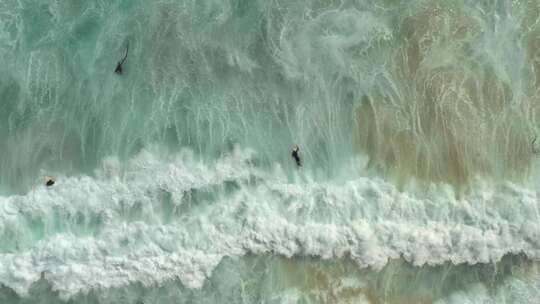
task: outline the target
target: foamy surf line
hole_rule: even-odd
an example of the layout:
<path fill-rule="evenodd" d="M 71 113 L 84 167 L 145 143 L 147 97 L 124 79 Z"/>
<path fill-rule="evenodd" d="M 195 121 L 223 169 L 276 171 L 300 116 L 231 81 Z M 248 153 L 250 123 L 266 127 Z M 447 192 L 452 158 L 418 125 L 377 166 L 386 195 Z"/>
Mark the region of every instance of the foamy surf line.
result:
<path fill-rule="evenodd" d="M 0 282 L 23 296 L 43 274 L 62 298 L 66 299 L 90 289 L 116 288 L 137 282 L 150 286 L 178 278 L 188 288 L 200 288 L 223 258 L 255 254 L 274 254 L 286 256 L 315 256 L 323 258 L 349 257 L 361 267 L 380 269 L 391 259 L 402 258 L 414 265 L 437 265 L 445 263 L 489 263 L 498 261 L 506 254 L 523 253 L 534 260 L 540 256 L 540 231 L 537 192 L 509 183 L 496 187 L 480 187 L 463 199 L 457 200 L 449 187 L 434 186 L 422 193 L 400 192 L 391 184 L 380 179 L 363 177 L 342 183 L 310 181 L 306 176 L 297 182 L 290 182 L 279 166 L 272 170 L 263 170 L 253 165 L 253 151 L 238 149 L 209 166 L 195 159 L 188 150 L 173 158 L 159 158 L 149 151 L 143 152 L 120 170 L 120 164 L 109 160 L 95 177 L 67 177 L 51 189 L 39 187 L 25 196 L 0 197 L 0 234 L 3 240 L 15 240 L 2 245 L 0 253 Z"/>

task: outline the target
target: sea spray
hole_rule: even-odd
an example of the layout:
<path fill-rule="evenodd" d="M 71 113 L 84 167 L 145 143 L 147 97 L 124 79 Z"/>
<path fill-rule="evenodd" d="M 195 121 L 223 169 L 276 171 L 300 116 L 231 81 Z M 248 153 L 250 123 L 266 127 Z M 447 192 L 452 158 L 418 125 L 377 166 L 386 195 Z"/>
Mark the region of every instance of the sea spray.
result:
<path fill-rule="evenodd" d="M 223 258 L 249 255 L 272 254 L 288 257 L 316 256 L 323 259 L 348 258 L 359 268 L 384 269 L 390 260 L 402 258 L 413 266 L 455 264 L 496 263 L 506 255 L 522 254 L 535 259 L 540 256 L 538 217 L 538 201 L 534 192 L 510 183 L 496 187 L 481 185 L 465 199 L 457 200 L 451 188 L 435 187 L 427 192 L 400 192 L 392 185 L 377 178 L 360 178 L 344 183 L 311 180 L 307 172 L 304 181 L 295 178 L 291 181 L 279 167 L 269 172 L 252 165 L 253 151 L 236 149 L 210 166 L 205 165 L 188 150 L 165 159 L 156 158 L 156 152 L 145 151 L 110 176 L 96 179 L 85 176 L 62 179 L 63 183 L 49 189 L 44 186 L 24 196 L 2 197 L 0 236 L 10 242 L 2 244 L 0 282 L 24 297 L 44 272 L 47 281 L 63 300 L 96 289 L 120 288 L 130 284 L 140 283 L 147 287 L 158 285 L 177 278 L 187 288 L 202 288 Z M 110 160 L 105 168 L 110 171 Z"/>

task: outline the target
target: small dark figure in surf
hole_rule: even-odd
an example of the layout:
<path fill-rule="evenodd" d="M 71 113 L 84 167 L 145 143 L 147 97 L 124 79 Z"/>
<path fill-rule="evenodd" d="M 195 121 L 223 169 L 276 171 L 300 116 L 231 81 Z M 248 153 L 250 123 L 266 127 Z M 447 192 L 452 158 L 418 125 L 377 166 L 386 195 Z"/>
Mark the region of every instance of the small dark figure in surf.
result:
<path fill-rule="evenodd" d="M 126 51 L 125 55 L 122 60 L 118 62 L 116 68 L 114 72 L 119 75 L 121 75 L 123 72 L 123 68 L 122 66 L 126 59 L 127 59 L 129 48 L 129 41 L 126 46 Z"/>
<path fill-rule="evenodd" d="M 53 186 L 55 183 L 55 181 L 53 177 L 49 176 L 45 176 L 45 185 L 48 187 Z"/>
<path fill-rule="evenodd" d="M 540 153 L 540 151 L 535 147 L 535 143 L 537 139 L 537 136 L 535 136 L 531 144 L 532 149 L 532 153 L 536 155 L 539 155 Z"/>
<path fill-rule="evenodd" d="M 298 167 L 300 167 L 302 166 L 301 161 L 299 154 L 299 148 L 296 144 L 293 148 L 291 155 L 295 161 Z"/>

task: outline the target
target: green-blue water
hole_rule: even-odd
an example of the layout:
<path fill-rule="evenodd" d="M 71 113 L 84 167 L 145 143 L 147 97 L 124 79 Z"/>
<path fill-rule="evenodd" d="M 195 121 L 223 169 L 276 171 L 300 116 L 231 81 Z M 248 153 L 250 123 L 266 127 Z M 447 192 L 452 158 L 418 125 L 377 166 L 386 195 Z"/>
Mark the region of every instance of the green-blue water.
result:
<path fill-rule="evenodd" d="M 403 1 L 391 0 L 293 1 L 271 0 L 68 1 L 2 0 L 0 10 L 0 303 L 509 303 L 536 303 L 539 287 L 540 229 L 537 142 L 540 87 L 540 1 Z M 292 146 L 299 145 L 303 166 L 298 169 L 290 155 Z M 129 43 L 129 53 L 121 75 L 113 73 Z M 49 189 L 42 184 L 44 175 L 55 176 L 57 183 Z"/>

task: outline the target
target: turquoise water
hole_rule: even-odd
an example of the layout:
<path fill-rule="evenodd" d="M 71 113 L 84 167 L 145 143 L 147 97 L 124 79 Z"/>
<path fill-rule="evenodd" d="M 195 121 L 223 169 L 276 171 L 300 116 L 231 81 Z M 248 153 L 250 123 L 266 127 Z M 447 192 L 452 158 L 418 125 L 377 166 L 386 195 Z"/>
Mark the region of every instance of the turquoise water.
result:
<path fill-rule="evenodd" d="M 0 303 L 533 303 L 538 299 L 540 243 L 538 159 L 531 146 L 538 128 L 540 84 L 540 3 L 536 1 L 212 1 L 5 1 L 0 2 L 0 299 Z M 113 72 L 129 43 L 129 53 L 121 76 Z M 298 144 L 304 167 L 297 168 L 289 152 Z M 55 175 L 56 186 L 45 188 L 42 176 Z"/>

